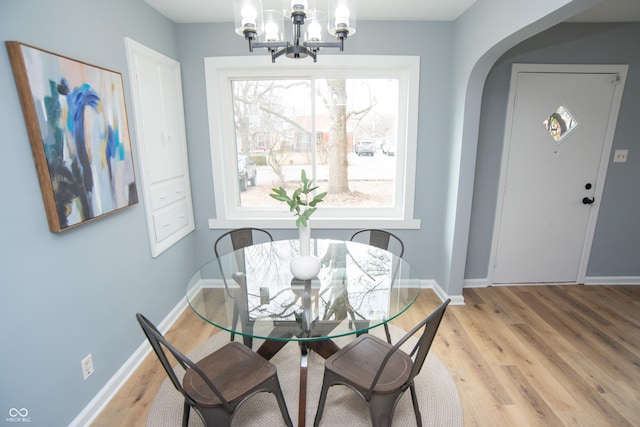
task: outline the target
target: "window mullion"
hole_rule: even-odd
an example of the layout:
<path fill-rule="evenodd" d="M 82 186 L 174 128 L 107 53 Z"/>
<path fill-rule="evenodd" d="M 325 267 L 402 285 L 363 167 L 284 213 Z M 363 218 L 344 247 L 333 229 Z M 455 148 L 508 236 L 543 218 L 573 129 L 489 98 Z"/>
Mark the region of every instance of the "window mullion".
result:
<path fill-rule="evenodd" d="M 311 141 L 312 157 L 312 175 L 317 186 L 317 155 L 316 126 L 317 117 L 316 110 L 316 77 L 312 76 L 310 79 L 311 113 L 311 133 L 310 137 Z M 316 193 L 314 190 L 314 195 Z"/>

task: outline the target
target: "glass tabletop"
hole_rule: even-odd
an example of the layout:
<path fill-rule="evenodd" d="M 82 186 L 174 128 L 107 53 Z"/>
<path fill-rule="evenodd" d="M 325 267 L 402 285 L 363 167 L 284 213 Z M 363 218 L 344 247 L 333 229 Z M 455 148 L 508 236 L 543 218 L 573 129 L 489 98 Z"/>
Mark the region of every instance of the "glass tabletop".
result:
<path fill-rule="evenodd" d="M 415 300 L 419 292 L 420 282 L 416 273 L 406 261 L 385 250 L 356 242 L 316 239 L 311 241 L 311 252 L 321 260 L 321 269 L 315 278 L 305 281 L 294 278 L 290 270 L 290 262 L 299 252 L 299 241 L 295 239 L 258 244 L 226 254 L 205 264 L 192 276 L 187 288 L 187 300 L 192 309 L 204 320 L 224 330 L 247 337 L 277 341 L 309 341 L 326 340 L 365 331 L 384 324 L 406 311 Z"/>

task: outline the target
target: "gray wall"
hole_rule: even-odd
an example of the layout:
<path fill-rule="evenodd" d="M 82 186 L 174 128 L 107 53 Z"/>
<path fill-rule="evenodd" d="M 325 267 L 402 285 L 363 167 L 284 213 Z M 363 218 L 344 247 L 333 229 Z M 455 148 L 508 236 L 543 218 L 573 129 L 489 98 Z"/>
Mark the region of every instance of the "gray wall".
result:
<path fill-rule="evenodd" d="M 542 0 L 534 2 L 516 2 L 505 0 L 482 0 L 474 3 L 463 15 L 453 22 L 454 44 L 450 54 L 453 58 L 451 70 L 452 82 L 448 96 L 450 101 L 449 122 L 439 124 L 449 126 L 450 135 L 446 142 L 448 152 L 442 162 L 446 165 L 439 183 L 445 190 L 442 213 L 443 217 L 438 265 L 435 280 L 456 304 L 461 300 L 470 226 L 471 210 L 482 86 L 492 65 L 506 50 L 529 37 L 577 14 L 596 4 L 599 0 Z"/>
<path fill-rule="evenodd" d="M 386 22 L 359 22 L 357 35 L 346 42 L 345 54 L 421 55 L 420 105 L 418 139 L 418 167 L 416 181 L 420 183 L 417 191 L 415 215 L 422 220 L 422 230 L 396 230 L 397 234 L 407 242 L 406 259 L 419 269 L 420 277 L 431 278 L 435 277 L 442 214 L 441 203 L 433 203 L 443 199 L 445 190 L 439 177 L 444 173 L 444 160 L 447 150 L 448 127 L 441 124 L 448 122 L 448 93 L 450 85 L 450 73 L 451 25 L 446 23 Z M 208 230 L 206 221 L 210 218 L 215 218 L 215 209 L 208 123 L 204 85 L 204 57 L 245 55 L 249 54 L 246 41 L 238 35 L 229 40 L 230 35 L 234 35 L 232 24 L 177 25 L 179 59 L 182 67 L 187 129 L 190 147 L 190 171 L 197 227 L 196 247 L 200 262 L 211 256 L 211 243 L 223 230 Z M 313 237 L 348 238 L 354 230 L 313 230 Z M 288 238 L 297 236 L 295 230 L 274 230 L 274 238 Z M 338 52 L 327 49 L 322 54 L 336 54 Z M 388 38 L 387 34 L 394 34 L 396 38 Z M 227 43 L 213 42 L 228 39 Z M 265 55 L 265 63 L 270 60 Z"/>
<path fill-rule="evenodd" d="M 422 228 L 418 230 L 397 230 L 397 234 L 406 242 L 405 257 L 424 279 L 435 279 L 447 294 L 461 297 L 467 246 L 482 84 L 493 62 L 507 49 L 523 39 L 582 11 L 598 0 L 548 0 L 539 2 L 515 3 L 509 0 L 483 0 L 478 2 L 454 23 L 428 22 L 358 22 L 358 34 L 346 42 L 346 54 L 404 54 L 421 56 L 421 67 L 415 217 L 422 220 Z M 215 214 L 205 101 L 203 57 L 247 54 L 246 41 L 231 32 L 232 26 L 228 24 L 200 24 L 196 25 L 178 25 L 178 48 L 183 69 L 187 130 L 190 142 L 190 163 L 197 227 Z M 197 253 L 201 255 L 210 252 L 210 242 L 221 232 L 197 228 Z M 315 236 L 343 238 L 354 230 L 316 230 Z M 293 237 L 296 231 L 275 231 L 275 238 Z"/>
<path fill-rule="evenodd" d="M 630 149 L 627 163 L 610 163 L 608 170 L 590 257 L 587 270 L 587 277 L 640 277 L 640 223 L 637 218 L 640 207 L 640 145 L 640 121 L 638 117 L 640 110 L 640 50 L 636 42 L 640 39 L 640 23 L 618 24 L 584 24 L 569 23 L 558 25 L 516 46 L 503 55 L 492 69 L 486 81 L 483 94 L 470 235 L 465 279 L 482 279 L 487 277 L 497 199 L 497 195 L 511 67 L 515 63 L 630 64 L 611 154 L 617 149 Z"/>
<path fill-rule="evenodd" d="M 0 213 L 0 333 L 2 339 L 2 365 L 0 379 L 0 420 L 5 420 L 11 407 L 28 409 L 32 426 L 63 426 L 71 422 L 133 353 L 144 338 L 134 316 L 137 311 L 145 312 L 153 321 L 161 321 L 183 296 L 186 282 L 195 265 L 193 233 L 156 259 L 151 258 L 143 205 L 139 204 L 109 216 L 58 234 L 49 232 L 38 181 L 10 63 L 3 42 L 0 57 L 0 85 L 3 89 L 0 101 L 3 159 L 0 175 L 2 198 Z M 125 98 L 130 101 L 124 40 L 128 36 L 170 56 L 176 57 L 175 25 L 150 8 L 141 0 L 119 0 L 103 1 L 69 0 L 54 2 L 46 0 L 1 0 L 0 5 L 0 39 L 19 41 L 86 62 L 122 72 L 125 78 Z M 95 374 L 83 381 L 80 362 L 90 352 L 94 358 Z M 132 108 L 129 102 L 129 125 L 136 158 Z"/>

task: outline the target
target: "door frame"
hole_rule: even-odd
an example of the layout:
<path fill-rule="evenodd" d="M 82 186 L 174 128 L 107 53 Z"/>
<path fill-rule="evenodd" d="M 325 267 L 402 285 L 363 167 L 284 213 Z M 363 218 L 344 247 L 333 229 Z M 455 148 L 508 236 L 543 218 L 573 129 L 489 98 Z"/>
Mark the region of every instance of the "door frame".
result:
<path fill-rule="evenodd" d="M 510 145 L 517 84 L 518 73 L 550 73 L 617 74 L 619 78 L 615 88 L 600 162 L 597 175 L 597 184 L 594 190 L 595 203 L 591 207 L 578 272 L 575 283 L 584 283 L 603 192 L 620 106 L 628 69 L 628 65 L 624 64 L 529 64 L 513 63 L 512 67 L 505 125 L 500 171 L 500 175 L 496 205 L 492 242 L 487 281 L 490 286 L 506 286 L 510 284 L 495 284 L 493 281 L 497 250 L 498 238 L 502 215 L 502 211 Z"/>

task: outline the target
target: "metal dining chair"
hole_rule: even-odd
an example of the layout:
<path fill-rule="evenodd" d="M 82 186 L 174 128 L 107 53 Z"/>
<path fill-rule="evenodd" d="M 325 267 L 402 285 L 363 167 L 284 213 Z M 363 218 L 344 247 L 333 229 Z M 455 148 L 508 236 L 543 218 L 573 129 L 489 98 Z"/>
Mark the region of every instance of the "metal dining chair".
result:
<path fill-rule="evenodd" d="M 402 259 L 404 252 L 404 245 L 401 239 L 394 234 L 385 230 L 377 229 L 363 229 L 356 232 L 351 236 L 350 240 L 356 242 L 365 243 L 378 248 L 390 251 Z M 392 344 L 391 338 L 387 323 L 385 323 L 384 328 L 388 343 Z"/>
<path fill-rule="evenodd" d="M 217 259 L 222 254 L 228 253 L 242 248 L 250 246 L 257 242 L 273 241 L 272 235 L 267 231 L 263 229 L 250 227 L 245 227 L 232 230 L 221 235 L 214 243 L 214 252 Z"/>
<path fill-rule="evenodd" d="M 251 227 L 245 227 L 232 230 L 221 235 L 214 243 L 214 252 L 215 256 L 219 261 L 220 255 L 235 251 L 252 245 L 258 243 L 273 241 L 272 235 L 267 231 L 263 229 Z M 235 301 L 233 311 L 233 326 L 237 323 L 241 315 L 241 311 L 245 311 L 246 301 Z M 223 270 L 223 267 L 218 260 L 224 286 L 228 296 L 234 299 L 227 282 L 227 276 Z M 235 280 L 236 284 L 241 288 L 241 297 L 246 299 L 246 283 Z M 243 336 L 243 341 L 246 346 L 252 348 L 252 338 L 249 336 Z M 244 260 L 239 258 L 237 262 L 239 267 L 244 267 Z M 235 332 L 230 332 L 230 340 L 234 342 L 235 336 Z M 250 330 L 251 326 L 247 319 L 246 325 Z M 240 273 L 235 270 L 232 274 Z"/>
<path fill-rule="evenodd" d="M 390 427 L 397 401 L 408 388 L 411 394 L 417 425 L 422 427 L 422 419 L 419 409 L 414 383 L 414 379 L 420 372 L 450 300 L 448 299 L 405 335 L 394 346 L 370 334 L 364 334 L 341 349 L 326 360 L 322 387 L 314 427 L 318 427 L 322 416 L 329 388 L 335 384 L 345 385 L 357 392 L 367 403 L 373 427 Z M 423 330 L 413 350 L 408 354 L 399 348 L 410 338 Z"/>
<path fill-rule="evenodd" d="M 292 422 L 289 415 L 279 382 L 275 365 L 265 359 L 242 344 L 232 341 L 195 363 L 169 343 L 151 322 L 139 312 L 136 317 L 146 336 L 174 386 L 184 397 L 182 426 L 187 427 L 191 408 L 201 417 L 205 425 L 210 427 L 229 426 L 236 411 L 243 402 L 258 392 L 269 392 L 274 394 L 286 425 L 292 427 Z M 172 355 L 186 372 L 181 383 L 176 372 L 169 361 L 168 354 Z"/>
<path fill-rule="evenodd" d="M 351 237 L 350 241 L 363 242 L 382 249 L 388 250 L 402 258 L 404 253 L 404 245 L 401 239 L 394 234 L 385 230 L 377 229 L 363 229 L 354 233 Z"/>

